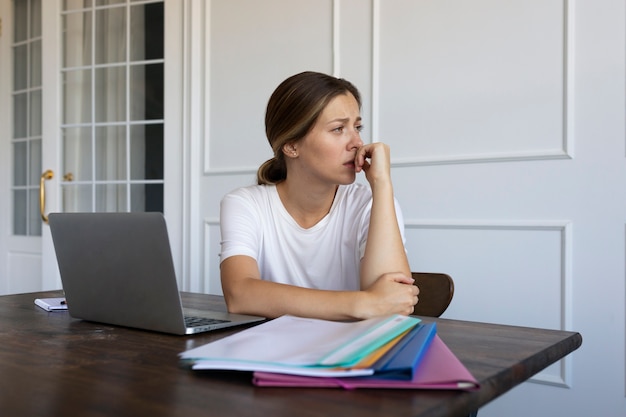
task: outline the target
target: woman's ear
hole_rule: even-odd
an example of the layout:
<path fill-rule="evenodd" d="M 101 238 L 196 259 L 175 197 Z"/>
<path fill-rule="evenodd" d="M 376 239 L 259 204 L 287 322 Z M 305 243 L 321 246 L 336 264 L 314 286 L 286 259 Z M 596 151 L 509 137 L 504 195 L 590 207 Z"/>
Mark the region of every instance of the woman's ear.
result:
<path fill-rule="evenodd" d="M 286 157 L 294 158 L 298 156 L 298 154 L 296 148 L 295 143 L 291 142 L 284 145 L 283 146 L 282 150 Z"/>

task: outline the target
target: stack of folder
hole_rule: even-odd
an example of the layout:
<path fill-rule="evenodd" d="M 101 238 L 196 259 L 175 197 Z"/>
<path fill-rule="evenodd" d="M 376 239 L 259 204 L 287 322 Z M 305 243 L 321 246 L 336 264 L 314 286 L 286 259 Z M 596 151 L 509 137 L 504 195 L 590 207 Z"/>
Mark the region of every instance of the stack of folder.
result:
<path fill-rule="evenodd" d="M 347 389 L 366 388 L 441 389 L 471 390 L 479 387 L 478 382 L 437 335 L 435 323 L 424 324 L 417 317 L 395 315 L 386 317 L 353 322 L 341 322 L 284 316 L 179 354 L 182 364 L 198 371 L 221 370 L 248 371 L 253 373 L 253 383 L 258 386 L 303 387 L 339 387 Z"/>

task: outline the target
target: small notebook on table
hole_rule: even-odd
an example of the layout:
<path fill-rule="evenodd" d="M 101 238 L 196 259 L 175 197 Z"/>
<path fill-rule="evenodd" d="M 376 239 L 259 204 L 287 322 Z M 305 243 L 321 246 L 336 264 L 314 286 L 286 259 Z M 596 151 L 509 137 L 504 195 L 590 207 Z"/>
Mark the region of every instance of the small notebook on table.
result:
<path fill-rule="evenodd" d="M 49 312 L 54 311 L 62 311 L 67 310 L 67 304 L 64 297 L 59 298 L 39 298 L 35 299 L 34 303 L 41 308 Z"/>

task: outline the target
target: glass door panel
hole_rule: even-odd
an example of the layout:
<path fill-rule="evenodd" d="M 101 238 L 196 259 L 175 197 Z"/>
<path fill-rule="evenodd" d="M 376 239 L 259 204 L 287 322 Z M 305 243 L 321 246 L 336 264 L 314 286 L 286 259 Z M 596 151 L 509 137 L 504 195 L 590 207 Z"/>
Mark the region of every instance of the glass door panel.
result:
<path fill-rule="evenodd" d="M 63 62 L 64 102 L 62 126 L 62 191 L 63 211 L 163 211 L 163 90 L 163 35 L 164 21 L 162 1 L 131 2 L 127 0 L 99 0 L 94 2 L 66 1 L 63 13 Z"/>
<path fill-rule="evenodd" d="M 128 211 L 129 204 L 128 203 L 128 188 L 127 184 L 96 184 L 95 203 L 95 211 L 102 212 L 113 212 Z M 141 211 L 146 211 L 142 209 Z"/>
<path fill-rule="evenodd" d="M 95 177 L 97 181 L 116 181 L 121 178 L 127 178 L 127 165 L 126 126 L 103 126 L 96 128 L 96 154 L 100 156 L 95 161 Z"/>
<path fill-rule="evenodd" d="M 13 70 L 12 96 L 13 108 L 11 148 L 12 146 L 13 176 L 11 183 L 12 205 L 12 234 L 18 236 L 41 236 L 41 222 L 39 218 L 38 190 L 41 171 L 42 151 L 41 145 L 42 123 L 42 76 L 41 19 L 41 0 L 15 0 L 13 4 L 13 37 L 12 48 Z"/>
<path fill-rule="evenodd" d="M 62 15 L 62 37 L 64 47 L 62 57 L 62 64 L 64 68 L 79 67 L 92 64 L 92 22 L 89 15 L 82 13 L 70 13 Z M 71 10 L 69 7 L 64 10 Z"/>
<path fill-rule="evenodd" d="M 95 119 L 96 123 L 101 123 L 122 121 L 126 121 L 126 67 L 105 67 L 105 68 L 95 68 L 95 93 L 94 91 Z"/>
<path fill-rule="evenodd" d="M 92 181 L 93 167 L 93 154 L 91 136 L 91 127 L 75 127 L 73 128 L 64 128 L 63 133 L 61 147 L 63 151 L 62 155 L 65 175 L 64 180 L 67 182 L 87 182 Z"/>
<path fill-rule="evenodd" d="M 62 73 L 63 83 L 63 95 L 64 99 L 63 114 L 63 123 L 68 125 L 75 124 L 83 124 L 91 122 L 92 110 L 92 71 L 88 70 L 69 70 Z"/>

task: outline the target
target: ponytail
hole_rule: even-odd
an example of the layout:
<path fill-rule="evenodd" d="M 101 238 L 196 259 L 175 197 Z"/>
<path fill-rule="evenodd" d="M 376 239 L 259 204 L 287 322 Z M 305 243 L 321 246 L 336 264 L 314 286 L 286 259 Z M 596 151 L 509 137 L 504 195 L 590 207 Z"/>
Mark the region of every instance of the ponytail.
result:
<path fill-rule="evenodd" d="M 264 185 L 277 184 L 282 181 L 286 179 L 287 172 L 284 157 L 281 156 L 280 158 L 274 157 L 268 160 L 262 164 L 259 168 L 257 172 L 257 181 L 258 185 Z"/>

